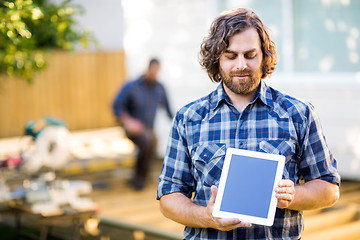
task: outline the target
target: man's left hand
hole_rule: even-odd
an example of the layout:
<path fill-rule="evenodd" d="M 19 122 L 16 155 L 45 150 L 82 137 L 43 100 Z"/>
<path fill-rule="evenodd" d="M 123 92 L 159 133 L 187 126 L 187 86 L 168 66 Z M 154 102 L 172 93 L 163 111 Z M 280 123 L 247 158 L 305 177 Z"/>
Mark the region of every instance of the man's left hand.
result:
<path fill-rule="evenodd" d="M 277 207 L 280 208 L 287 208 L 290 206 L 294 199 L 295 195 L 295 188 L 294 184 L 291 180 L 285 179 L 287 180 L 281 180 L 278 185 L 278 186 L 275 190 L 275 196 L 278 200 Z"/>

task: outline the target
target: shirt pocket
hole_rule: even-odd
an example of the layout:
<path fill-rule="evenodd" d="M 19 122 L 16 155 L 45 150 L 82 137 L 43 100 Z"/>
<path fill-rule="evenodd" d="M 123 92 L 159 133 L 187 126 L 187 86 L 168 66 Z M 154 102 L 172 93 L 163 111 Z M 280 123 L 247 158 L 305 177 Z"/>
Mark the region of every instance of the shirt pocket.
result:
<path fill-rule="evenodd" d="M 283 175 L 283 179 L 289 179 L 296 183 L 297 183 L 299 178 L 298 175 L 299 174 L 298 169 L 296 150 L 295 143 L 294 143 L 290 141 L 279 139 L 275 140 L 266 140 L 259 142 L 259 150 L 266 153 L 275 154 L 285 156 L 286 159 L 285 164 Z"/>
<path fill-rule="evenodd" d="M 194 162 L 195 172 L 195 178 L 198 184 L 207 186 L 218 185 L 226 153 L 226 144 L 202 144 L 193 149 L 193 156 L 192 158 Z"/>

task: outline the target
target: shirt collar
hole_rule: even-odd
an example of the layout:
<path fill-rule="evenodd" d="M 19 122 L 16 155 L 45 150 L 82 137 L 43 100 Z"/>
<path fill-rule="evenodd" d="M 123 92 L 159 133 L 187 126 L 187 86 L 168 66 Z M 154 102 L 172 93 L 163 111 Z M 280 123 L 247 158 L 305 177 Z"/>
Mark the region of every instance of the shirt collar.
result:
<path fill-rule="evenodd" d="M 251 103 L 254 103 L 257 99 L 261 100 L 263 104 L 267 105 L 268 107 L 273 108 L 273 101 L 270 87 L 268 87 L 264 80 L 261 80 L 259 89 L 254 99 Z"/>
<path fill-rule="evenodd" d="M 215 110 L 220 104 L 222 101 L 226 101 L 230 104 L 231 103 L 230 100 L 225 92 L 223 88 L 222 82 L 221 81 L 217 88 L 214 92 L 214 94 L 212 98 L 210 98 L 210 108 L 211 110 Z"/>
<path fill-rule="evenodd" d="M 258 99 L 264 104 L 271 108 L 273 108 L 273 103 L 270 89 L 263 80 L 261 80 L 259 89 L 253 101 L 249 102 L 251 104 L 255 103 Z M 228 104 L 232 104 L 223 87 L 222 82 L 221 82 L 215 91 L 215 93 L 211 99 L 210 106 L 210 110 L 214 110 L 224 101 L 228 103 Z"/>

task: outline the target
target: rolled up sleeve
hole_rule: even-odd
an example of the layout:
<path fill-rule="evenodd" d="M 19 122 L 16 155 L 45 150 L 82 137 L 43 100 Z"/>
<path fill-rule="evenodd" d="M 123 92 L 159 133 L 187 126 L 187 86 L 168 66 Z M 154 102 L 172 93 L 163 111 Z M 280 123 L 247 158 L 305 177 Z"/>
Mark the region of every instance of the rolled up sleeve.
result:
<path fill-rule="evenodd" d="M 172 127 L 169 138 L 166 152 L 164 160 L 161 174 L 159 178 L 159 183 L 157 193 L 157 199 L 159 199 L 164 195 L 176 192 L 179 192 L 190 198 L 192 194 L 194 187 L 194 182 L 192 173 L 191 168 L 191 160 L 187 150 L 187 146 L 185 137 L 185 129 L 182 118 L 181 114 L 178 113 L 173 121 Z"/>
<path fill-rule="evenodd" d="M 311 104 L 308 110 L 307 117 L 308 122 L 302 126 L 304 126 L 303 130 L 305 134 L 304 135 L 302 147 L 302 153 L 300 159 L 299 169 L 306 182 L 314 179 L 319 179 L 335 184 L 340 185 L 340 176 L 337 170 L 337 162 L 333 155 L 330 151 L 327 145 L 325 137 L 318 117 L 314 110 L 313 106 Z"/>

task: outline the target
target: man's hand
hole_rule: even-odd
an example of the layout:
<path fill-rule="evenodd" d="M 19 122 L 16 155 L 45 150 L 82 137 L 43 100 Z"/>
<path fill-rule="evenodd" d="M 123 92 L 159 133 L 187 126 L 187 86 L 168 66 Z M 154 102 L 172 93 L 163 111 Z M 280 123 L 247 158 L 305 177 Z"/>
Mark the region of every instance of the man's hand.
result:
<path fill-rule="evenodd" d="M 212 195 L 207 206 L 203 206 L 195 204 L 192 200 L 183 194 L 178 192 L 176 192 L 162 196 L 160 199 L 160 209 L 164 216 L 173 220 L 186 226 L 197 228 L 212 228 L 217 229 L 223 231 L 228 231 L 236 228 L 243 227 L 251 227 L 250 223 L 241 222 L 240 220 L 235 218 L 231 219 L 215 218 L 212 214 L 217 193 L 217 189 L 215 185 L 211 187 Z"/>
<path fill-rule="evenodd" d="M 137 119 L 131 117 L 127 115 L 121 117 L 121 122 L 122 122 L 125 129 L 130 135 L 136 136 L 142 133 L 145 129 L 145 127 L 141 121 Z"/>
<path fill-rule="evenodd" d="M 214 206 L 217 193 L 217 187 L 213 185 L 211 188 L 212 194 L 211 198 L 210 199 L 206 208 L 206 212 L 208 216 L 208 220 L 209 218 L 211 220 L 209 224 L 213 228 L 223 231 L 228 231 L 236 228 L 243 227 L 251 227 L 251 224 L 249 223 L 242 222 L 238 219 L 234 218 L 232 219 L 218 218 L 213 217 L 212 213 L 213 211 Z"/>
<path fill-rule="evenodd" d="M 278 186 L 275 190 L 275 195 L 278 200 L 277 207 L 280 208 L 287 208 L 290 206 L 294 199 L 295 195 L 295 188 L 294 183 L 290 180 L 286 179 L 288 180 L 281 180 L 278 185 Z"/>

